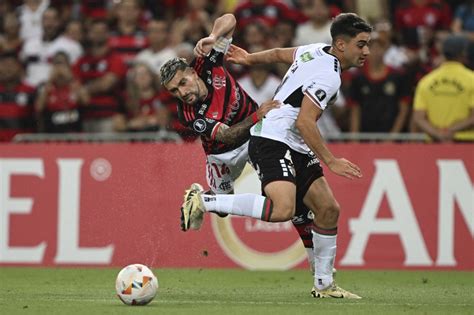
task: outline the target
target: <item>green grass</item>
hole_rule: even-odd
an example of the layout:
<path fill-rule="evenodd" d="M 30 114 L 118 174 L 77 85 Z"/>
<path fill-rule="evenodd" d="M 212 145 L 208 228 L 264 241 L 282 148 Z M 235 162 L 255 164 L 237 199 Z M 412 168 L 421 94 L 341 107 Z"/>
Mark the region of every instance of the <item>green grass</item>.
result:
<path fill-rule="evenodd" d="M 474 314 L 474 272 L 382 271 L 339 271 L 337 276 L 338 282 L 341 286 L 362 296 L 363 300 L 312 299 L 309 294 L 312 284 L 309 272 L 302 270 L 271 272 L 233 270 L 153 269 L 159 280 L 160 287 L 158 297 L 147 306 L 127 306 L 121 303 L 115 295 L 114 282 L 118 269 L 92 268 L 87 269 L 63 268 L 22 268 L 0 267 L 0 314 L 167 314 L 218 315 L 237 314 L 253 315 L 264 314 L 278 315 L 283 314 L 372 314 Z"/>

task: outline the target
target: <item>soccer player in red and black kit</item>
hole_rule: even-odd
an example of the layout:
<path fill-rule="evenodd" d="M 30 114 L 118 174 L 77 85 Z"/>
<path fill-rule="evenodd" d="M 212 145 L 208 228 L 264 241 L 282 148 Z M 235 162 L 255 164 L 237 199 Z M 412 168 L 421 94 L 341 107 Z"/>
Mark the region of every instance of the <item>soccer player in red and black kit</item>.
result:
<path fill-rule="evenodd" d="M 232 194 L 234 189 L 234 182 L 240 175 L 248 159 L 248 142 L 250 135 L 249 131 L 252 126 L 263 118 L 267 112 L 280 105 L 279 103 L 270 101 L 264 103 L 259 107 L 239 85 L 233 77 L 228 73 L 223 64 L 225 54 L 231 43 L 231 39 L 236 23 L 234 16 L 230 14 L 225 14 L 216 20 L 209 36 L 202 39 L 197 43 L 194 52 L 197 57 L 189 66 L 185 59 L 174 58 L 165 63 L 160 70 L 162 84 L 170 93 L 182 102 L 177 106 L 181 122 L 201 135 L 202 142 L 206 155 L 206 176 L 211 192 L 215 194 Z M 308 209 L 299 214 L 293 221 L 301 237 L 309 255 L 310 265 L 313 258 L 312 251 L 312 243 L 310 225 L 313 219 L 308 219 Z M 190 224 L 189 213 L 183 206 L 181 220 L 181 227 L 184 231 L 199 228 L 200 224 Z M 189 197 L 189 192 L 195 190 L 194 183 L 186 193 L 185 203 Z"/>
<path fill-rule="evenodd" d="M 121 79 L 125 76 L 126 68 L 118 55 L 111 51 L 107 44 L 109 33 L 109 29 L 107 23 L 101 20 L 97 20 L 90 23 L 88 35 L 88 48 L 84 56 L 79 59 L 73 68 L 75 76 L 80 80 L 90 97 L 90 103 L 82 108 L 83 116 L 83 131 L 88 132 L 113 132 L 115 129 L 115 124 L 121 117 L 121 109 L 119 105 L 119 86 Z"/>
<path fill-rule="evenodd" d="M 23 133 L 30 133 L 35 132 L 34 109 L 35 89 L 22 81 L 22 66 L 14 52 L 0 53 L 0 142 L 6 142 L 11 141 L 16 134 Z"/>

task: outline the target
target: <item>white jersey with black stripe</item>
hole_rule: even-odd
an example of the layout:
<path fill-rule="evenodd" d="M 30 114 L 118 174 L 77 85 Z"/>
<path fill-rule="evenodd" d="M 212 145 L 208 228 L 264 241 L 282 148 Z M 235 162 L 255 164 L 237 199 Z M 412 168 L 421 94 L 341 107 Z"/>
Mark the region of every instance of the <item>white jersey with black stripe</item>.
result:
<path fill-rule="evenodd" d="M 314 104 L 323 110 L 335 101 L 341 84 L 340 74 L 341 72 L 339 61 L 335 56 L 328 53 L 330 46 L 321 43 L 297 47 L 294 56 L 294 61 L 283 79 L 281 84 L 275 93 L 274 100 L 278 100 L 283 104 L 277 109 L 273 109 L 258 123 L 251 130 L 252 135 L 271 139 L 285 143 L 294 150 L 302 153 L 306 153 L 310 150 L 299 133 L 295 126 L 296 119 L 299 113 L 304 94 L 312 100 Z"/>

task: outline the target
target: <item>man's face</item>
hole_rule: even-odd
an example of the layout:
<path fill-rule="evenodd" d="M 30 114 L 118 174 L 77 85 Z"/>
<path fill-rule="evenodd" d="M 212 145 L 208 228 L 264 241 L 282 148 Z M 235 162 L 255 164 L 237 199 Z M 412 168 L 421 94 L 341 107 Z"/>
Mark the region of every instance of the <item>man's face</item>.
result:
<path fill-rule="evenodd" d="M 140 13 L 140 9 L 136 0 L 126 0 L 121 2 L 118 8 L 117 13 L 119 20 L 121 20 L 128 23 L 132 23 L 136 24 L 138 20 Z"/>
<path fill-rule="evenodd" d="M 91 25 L 88 36 L 91 43 L 99 46 L 103 45 L 107 42 L 108 36 L 108 26 L 104 23 L 96 23 Z"/>
<path fill-rule="evenodd" d="M 309 2 L 306 8 L 307 13 L 311 18 L 312 19 L 318 22 L 325 22 L 329 20 L 330 16 L 330 12 L 329 8 L 323 0 L 314 0 Z"/>
<path fill-rule="evenodd" d="M 58 15 L 56 10 L 52 9 L 49 9 L 44 12 L 42 19 L 42 23 L 44 32 L 46 36 L 51 37 L 55 35 L 59 28 L 59 20 Z"/>
<path fill-rule="evenodd" d="M 168 38 L 168 29 L 166 23 L 161 21 L 151 21 L 148 25 L 147 29 L 148 33 L 148 36 L 150 44 L 160 44 L 166 42 Z"/>
<path fill-rule="evenodd" d="M 71 22 L 67 25 L 66 32 L 67 36 L 79 42 L 81 42 L 83 38 L 83 31 L 82 24 L 79 22 L 73 21 L 75 22 Z"/>
<path fill-rule="evenodd" d="M 193 105 L 197 104 L 200 99 L 200 89 L 198 83 L 199 79 L 195 71 L 191 68 L 187 68 L 184 70 L 178 70 L 175 75 L 164 87 L 175 97 L 186 103 Z"/>
<path fill-rule="evenodd" d="M 383 62 L 383 59 L 388 47 L 388 44 L 383 41 L 379 39 L 375 40 L 372 40 L 370 44 L 370 50 L 371 52 L 369 58 L 370 62 L 381 63 Z"/>
<path fill-rule="evenodd" d="M 6 14 L 3 23 L 4 32 L 7 34 L 18 34 L 20 25 L 18 19 L 15 14 Z"/>
<path fill-rule="evenodd" d="M 362 67 L 370 53 L 369 49 L 368 44 L 370 40 L 370 33 L 362 32 L 357 35 L 344 43 L 345 48 L 344 49 L 344 57 L 350 67 Z"/>
<path fill-rule="evenodd" d="M 51 74 L 50 76 L 57 82 L 62 82 L 60 83 L 68 82 L 72 77 L 72 75 L 70 67 L 69 62 L 66 56 L 62 54 L 58 54 L 53 57 L 51 64 L 52 62 Z"/>
<path fill-rule="evenodd" d="M 137 87 L 143 90 L 150 87 L 151 86 L 153 86 L 153 75 L 149 69 L 146 66 L 139 64 L 133 68 L 133 80 Z"/>
<path fill-rule="evenodd" d="M 14 58 L 2 58 L 0 61 L 0 82 L 4 82 L 13 81 L 17 80 L 20 77 L 21 73 L 21 68 L 19 62 Z"/>

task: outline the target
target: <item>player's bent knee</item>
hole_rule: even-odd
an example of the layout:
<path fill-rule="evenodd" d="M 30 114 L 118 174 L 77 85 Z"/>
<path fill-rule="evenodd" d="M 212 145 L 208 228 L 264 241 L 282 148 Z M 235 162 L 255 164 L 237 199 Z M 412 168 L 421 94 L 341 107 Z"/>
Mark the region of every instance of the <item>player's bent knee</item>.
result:
<path fill-rule="evenodd" d="M 340 209 L 340 207 L 338 203 L 332 203 L 327 209 L 328 217 L 329 221 L 333 222 L 337 222 L 339 217 Z"/>
<path fill-rule="evenodd" d="M 337 224 L 338 218 L 339 218 L 340 208 L 339 204 L 336 202 L 324 206 L 319 209 L 319 212 L 316 220 L 319 224 L 324 225 L 333 225 Z"/>
<path fill-rule="evenodd" d="M 284 222 L 290 220 L 294 217 L 295 211 L 295 206 L 293 205 L 288 204 L 286 205 L 278 205 L 274 206 L 273 212 L 270 219 L 271 222 Z"/>

